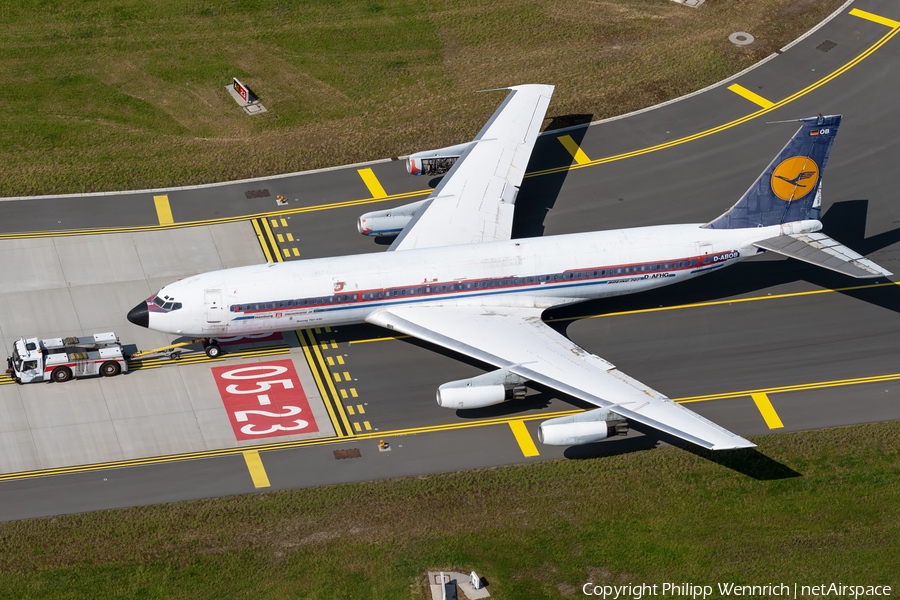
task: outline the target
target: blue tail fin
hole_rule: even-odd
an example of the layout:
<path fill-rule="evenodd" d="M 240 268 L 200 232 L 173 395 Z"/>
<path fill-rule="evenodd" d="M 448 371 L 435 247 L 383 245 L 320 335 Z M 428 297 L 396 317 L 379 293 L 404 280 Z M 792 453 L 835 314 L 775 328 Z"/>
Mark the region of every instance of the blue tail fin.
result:
<path fill-rule="evenodd" d="M 824 170 L 841 120 L 840 115 L 802 119 L 802 126 L 751 187 L 731 209 L 703 227 L 717 229 L 751 228 L 774 225 L 818 217 L 813 208 Z"/>

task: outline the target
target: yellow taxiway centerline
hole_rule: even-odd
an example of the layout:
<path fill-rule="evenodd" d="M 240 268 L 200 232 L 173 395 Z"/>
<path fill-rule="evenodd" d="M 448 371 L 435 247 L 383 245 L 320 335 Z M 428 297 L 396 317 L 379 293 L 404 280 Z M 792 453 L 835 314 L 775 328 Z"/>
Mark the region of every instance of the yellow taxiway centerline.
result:
<path fill-rule="evenodd" d="M 886 26 L 893 29 L 900 27 L 900 22 L 896 21 L 871 13 L 857 9 L 852 9 L 848 14 L 872 21 Z"/>
<path fill-rule="evenodd" d="M 590 160 L 570 135 L 565 135 L 557 138 L 571 155 L 577 164 L 586 164 L 591 162 Z"/>
<path fill-rule="evenodd" d="M 374 198 L 386 198 L 387 194 L 376 177 L 371 168 L 359 169 L 358 172 L 366 186 Z"/>

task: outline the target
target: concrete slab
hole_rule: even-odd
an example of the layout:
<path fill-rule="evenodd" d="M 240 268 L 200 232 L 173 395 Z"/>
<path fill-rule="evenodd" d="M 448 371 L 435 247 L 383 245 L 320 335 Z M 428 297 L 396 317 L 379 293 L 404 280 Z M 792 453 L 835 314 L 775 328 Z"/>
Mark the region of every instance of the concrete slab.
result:
<path fill-rule="evenodd" d="M 168 367 L 164 368 L 139 370 L 124 376 L 97 379 L 109 413 L 111 420 L 130 419 L 158 415 L 176 413 L 189 415 L 192 411 L 190 400 L 177 368 Z"/>
<path fill-rule="evenodd" d="M 143 280 L 144 276 L 140 258 L 131 235 L 105 235 L 101 236 L 81 236 L 76 239 L 68 238 L 57 249 L 59 262 L 65 275 L 67 285 L 74 286 L 137 280 Z"/>
<path fill-rule="evenodd" d="M 100 331 L 114 331 L 118 333 L 126 327 L 132 326 L 127 320 L 126 315 L 139 301 L 150 296 L 155 290 L 151 291 L 145 279 L 74 286 L 69 289 L 70 297 L 82 329 L 89 333 Z"/>
<path fill-rule="evenodd" d="M 215 408 L 195 410 L 194 414 L 198 426 L 202 434 L 206 449 L 220 449 L 235 448 L 239 446 L 234 434 L 224 406 Z M 248 445 L 246 441 L 239 445 Z M 270 437 L 267 441 L 271 441 Z"/>
<path fill-rule="evenodd" d="M 102 421 L 110 421 L 110 415 L 100 387 L 100 378 L 93 378 L 74 379 L 65 383 L 45 382 L 19 385 L 19 393 L 31 427 L 35 429 L 67 426 Z"/>
<path fill-rule="evenodd" d="M 208 227 L 194 227 L 190 228 L 149 232 L 133 235 L 135 246 L 141 258 L 143 272 L 148 279 L 157 278 L 169 278 L 169 282 L 175 279 L 208 271 L 223 269 L 223 264 L 217 253 L 217 248 Z M 247 223 L 244 227 L 251 227 Z"/>
<path fill-rule="evenodd" d="M 30 426 L 21 396 L 19 392 L 19 386 L 15 383 L 0 385 L 0 432 L 21 431 L 30 429 Z"/>
<path fill-rule="evenodd" d="M 0 470 L 4 473 L 28 471 L 41 469 L 42 465 L 32 437 L 32 432 L 27 430 L 0 432 Z"/>
<path fill-rule="evenodd" d="M 163 414 L 116 420 L 113 421 L 121 451 L 125 459 L 129 459 L 160 455 L 196 452 L 208 449 L 197 421 L 192 412 L 185 413 Z"/>
<path fill-rule="evenodd" d="M 87 464 L 120 460 L 124 458 L 113 423 L 107 420 L 100 422 L 94 422 L 32 429 L 31 433 L 41 464 L 41 468 L 49 468 Z"/>
<path fill-rule="evenodd" d="M 46 288 L 40 291 L 20 291 L 12 293 L 0 293 L 0 326 L 5 336 L 16 338 L 23 336 L 58 336 L 65 332 L 81 331 L 81 326 L 68 290 L 64 285 L 57 288 Z"/>
<path fill-rule="evenodd" d="M 229 268 L 264 263 L 266 260 L 256 236 L 247 236 L 247 228 L 253 229 L 245 222 L 237 222 L 210 227 L 209 230 L 224 268 Z"/>
<path fill-rule="evenodd" d="M 55 246 L 47 245 L 28 247 L 18 247 L 5 241 L 0 246 L 0 264 L 7 266 L 0 270 L 0 289 L 5 294 L 17 292 L 33 291 L 67 287 Z"/>

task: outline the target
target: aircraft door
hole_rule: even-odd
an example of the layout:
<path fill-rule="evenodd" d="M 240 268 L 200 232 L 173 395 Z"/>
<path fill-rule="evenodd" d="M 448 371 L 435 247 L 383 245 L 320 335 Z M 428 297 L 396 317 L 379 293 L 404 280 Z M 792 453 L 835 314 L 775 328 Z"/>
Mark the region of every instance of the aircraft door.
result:
<path fill-rule="evenodd" d="M 205 290 L 204 295 L 204 300 L 207 312 L 207 323 L 218 323 L 223 320 L 224 308 L 222 304 L 222 295 L 221 290 L 216 289 L 214 290 Z"/>

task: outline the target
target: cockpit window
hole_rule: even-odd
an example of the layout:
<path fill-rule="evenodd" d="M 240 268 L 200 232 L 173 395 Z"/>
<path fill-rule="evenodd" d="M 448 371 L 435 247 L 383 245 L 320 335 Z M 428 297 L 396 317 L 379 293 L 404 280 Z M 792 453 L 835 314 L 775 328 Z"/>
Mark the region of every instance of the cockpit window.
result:
<path fill-rule="evenodd" d="M 164 301 L 158 296 L 156 296 L 153 301 L 153 303 L 157 305 L 159 307 L 163 307 L 164 303 Z"/>
<path fill-rule="evenodd" d="M 167 302 L 161 307 L 165 310 L 169 310 L 172 308 L 173 304 L 173 302 Z"/>
<path fill-rule="evenodd" d="M 172 310 L 178 310 L 182 308 L 182 303 L 178 302 L 175 302 L 173 305 Z"/>

